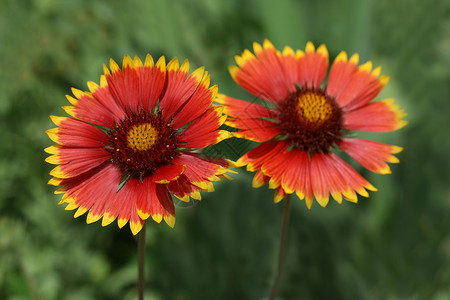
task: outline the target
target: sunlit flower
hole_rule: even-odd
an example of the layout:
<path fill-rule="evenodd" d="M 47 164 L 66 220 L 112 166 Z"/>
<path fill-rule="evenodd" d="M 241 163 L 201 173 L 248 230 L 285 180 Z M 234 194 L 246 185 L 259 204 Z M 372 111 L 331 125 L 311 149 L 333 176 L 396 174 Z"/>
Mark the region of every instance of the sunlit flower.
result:
<path fill-rule="evenodd" d="M 104 65 L 104 74 L 100 79 L 100 86 L 88 81 L 89 92 L 71 89 L 75 97 L 66 96 L 72 106 L 62 107 L 71 117 L 50 117 L 58 127 L 47 131 L 50 138 L 57 144 L 45 150 L 52 155 L 45 160 L 57 166 L 50 173 L 53 177 L 48 183 L 60 187 L 55 193 L 64 193 L 60 204 L 67 203 L 66 210 L 76 209 L 75 218 L 88 211 L 87 224 L 102 219 L 102 225 L 106 226 L 118 218 L 118 224 L 121 228 L 129 221 L 133 234 L 138 233 L 149 216 L 159 223 L 162 219 L 173 228 L 175 221 L 175 211 L 171 194 L 184 201 L 190 201 L 190 197 L 200 200 L 200 191 L 214 191 L 212 182 L 226 177 L 232 162 L 222 158 L 207 158 L 198 153 L 200 149 L 217 143 L 230 136 L 229 132 L 218 129 L 226 119 L 221 106 L 211 105 L 217 94 L 217 86 L 210 87 L 210 77 L 203 67 L 196 70 L 189 75 L 189 64 L 187 60 L 180 66 L 176 57 L 167 64 L 162 56 L 155 65 L 152 57 L 147 55 L 144 65 L 138 57 L 132 59 L 125 55 L 122 71 L 115 61 L 110 61 L 110 70 Z"/>
<path fill-rule="evenodd" d="M 307 43 L 305 52 L 287 47 L 281 53 L 266 39 L 262 46 L 254 42 L 254 51 L 256 56 L 248 50 L 235 57 L 238 66 L 230 66 L 230 73 L 235 82 L 257 98 L 254 104 L 219 94 L 218 102 L 225 105 L 225 112 L 230 117 L 225 124 L 239 129 L 235 136 L 263 143 L 241 157 L 238 161 L 238 165 L 247 165 L 247 170 L 256 172 L 253 181 L 253 186 L 258 187 L 268 182 L 270 188 L 276 189 L 274 201 L 280 202 L 286 194 L 296 193 L 300 199 L 305 199 L 308 209 L 312 204 L 314 196 L 322 207 L 328 204 L 330 193 L 337 202 L 341 203 L 343 198 L 349 201 L 357 202 L 357 193 L 365 197 L 369 196 L 367 190 L 376 191 L 374 187 L 335 153 L 344 151 L 365 168 L 376 173 L 384 174 L 392 172 L 386 162 L 395 163 L 399 161 L 393 154 L 400 152 L 402 148 L 364 139 L 351 137 L 351 131 L 386 132 L 396 130 L 406 125 L 402 118 L 406 115 L 392 99 L 372 102 L 388 81 L 388 76 L 380 76 L 381 66 L 373 69 L 371 61 L 358 66 L 359 56 L 355 54 L 348 59 L 347 54 L 342 51 L 334 60 L 325 83 L 329 60 L 327 48 L 323 44 L 316 49 L 312 43 Z"/>

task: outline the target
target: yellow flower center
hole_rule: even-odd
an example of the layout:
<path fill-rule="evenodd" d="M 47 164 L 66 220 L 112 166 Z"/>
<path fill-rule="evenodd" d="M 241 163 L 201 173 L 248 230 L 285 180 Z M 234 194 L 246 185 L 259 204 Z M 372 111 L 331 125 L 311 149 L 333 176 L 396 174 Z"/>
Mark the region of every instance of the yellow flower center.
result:
<path fill-rule="evenodd" d="M 132 127 L 128 132 L 126 138 L 127 142 L 127 146 L 135 151 L 143 151 L 151 149 L 156 142 L 158 137 L 158 131 L 149 123 L 145 123 L 143 124 L 139 124 Z"/>
<path fill-rule="evenodd" d="M 298 95 L 298 104 L 297 108 L 299 116 L 304 119 L 310 122 L 319 122 L 324 121 L 330 118 L 333 114 L 334 108 L 330 102 L 323 93 L 312 91 L 307 91 Z"/>

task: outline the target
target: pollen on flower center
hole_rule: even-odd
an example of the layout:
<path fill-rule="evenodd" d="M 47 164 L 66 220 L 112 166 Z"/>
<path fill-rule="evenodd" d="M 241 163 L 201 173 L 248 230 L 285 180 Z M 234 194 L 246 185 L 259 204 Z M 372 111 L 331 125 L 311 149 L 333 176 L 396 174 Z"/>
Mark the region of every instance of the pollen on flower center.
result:
<path fill-rule="evenodd" d="M 154 174 L 159 167 L 172 163 L 173 159 L 178 155 L 178 135 L 175 129 L 166 121 L 162 120 L 161 114 L 155 114 L 144 111 L 136 113 L 129 113 L 122 121 L 115 125 L 113 130 L 109 134 L 109 139 L 110 143 L 106 148 L 111 155 L 111 161 L 126 175 L 141 179 L 147 176 Z"/>
<path fill-rule="evenodd" d="M 320 90 L 298 89 L 296 92 L 290 95 L 280 103 L 278 110 L 279 118 L 279 127 L 289 141 L 291 145 L 300 150 L 303 150 L 322 153 L 326 153 L 331 149 L 333 145 L 338 143 L 343 134 L 342 113 L 335 101 Z"/>
<path fill-rule="evenodd" d="M 318 122 L 326 120 L 332 116 L 333 112 L 333 107 L 329 100 L 325 97 L 322 93 L 314 91 L 307 91 L 298 95 L 298 113 L 300 117 L 305 119 L 310 122 Z"/>
<path fill-rule="evenodd" d="M 136 151 L 142 151 L 149 150 L 156 143 L 158 136 L 158 131 L 149 123 L 135 125 L 128 131 L 126 139 L 128 147 Z"/>

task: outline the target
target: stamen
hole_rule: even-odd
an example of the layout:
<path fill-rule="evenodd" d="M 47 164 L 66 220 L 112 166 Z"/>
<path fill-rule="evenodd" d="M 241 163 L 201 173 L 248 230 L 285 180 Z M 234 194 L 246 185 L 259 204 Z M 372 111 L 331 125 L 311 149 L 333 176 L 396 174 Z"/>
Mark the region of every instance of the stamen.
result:
<path fill-rule="evenodd" d="M 305 119 L 310 122 L 318 122 L 326 120 L 333 114 L 333 107 L 328 99 L 322 93 L 313 91 L 307 91 L 298 95 L 298 113 L 300 117 Z"/>
<path fill-rule="evenodd" d="M 129 130 L 126 138 L 128 147 L 136 151 L 144 151 L 150 149 L 155 144 L 158 137 L 158 132 L 152 125 L 148 123 L 143 124 L 135 125 Z"/>

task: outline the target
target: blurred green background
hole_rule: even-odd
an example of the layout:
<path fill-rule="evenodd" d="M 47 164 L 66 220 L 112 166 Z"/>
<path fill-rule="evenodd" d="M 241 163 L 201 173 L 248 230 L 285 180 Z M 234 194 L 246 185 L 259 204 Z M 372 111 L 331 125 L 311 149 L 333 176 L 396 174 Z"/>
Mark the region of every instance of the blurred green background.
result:
<path fill-rule="evenodd" d="M 120 62 L 125 54 L 144 56 L 149 52 L 155 57 L 190 59 L 192 69 L 204 65 L 221 92 L 245 99 L 253 98 L 232 81 L 227 71 L 235 55 L 252 46 L 252 42 L 269 38 L 279 50 L 288 45 L 303 50 L 307 41 L 327 44 L 332 59 L 342 50 L 360 54 L 361 62 L 369 60 L 383 67 L 383 73 L 391 76 L 390 82 L 378 98 L 393 97 L 408 113 L 409 126 L 397 132 L 370 136 L 380 141 L 405 147 L 399 157 L 402 163 L 392 166 L 393 175 L 376 175 L 354 166 L 380 190 L 367 199 L 361 198 L 359 204 L 331 202 L 325 209 L 315 203 L 309 212 L 303 201 L 293 201 L 285 270 L 279 292 L 279 299 L 450 299 L 450 11 L 450 2 L 443 0 L 341 0 L 337 1 L 249 0 L 188 0 L 118 1 L 0 0 L 0 219 L 0 299 L 136 299 L 136 241 L 128 226 L 119 231 L 116 222 L 104 229 L 99 222 L 86 226 L 84 216 L 76 219 L 57 204 L 62 196 L 53 194 L 54 188 L 46 184 L 51 166 L 45 163 L 44 148 L 52 144 L 43 131 L 53 127 L 48 115 L 66 115 L 60 107 L 67 104 L 64 95 L 70 93 L 70 86 L 86 90 L 87 80 L 98 81 L 103 66 L 111 57 Z M 272 282 L 278 253 L 279 233 L 283 206 L 272 202 L 273 192 L 266 187 L 251 190 L 251 175 L 242 169 L 233 182 L 216 183 L 216 193 L 203 194 L 203 201 L 183 205 L 177 200 L 177 221 L 175 229 L 151 221 L 147 223 L 147 299 L 266 299 Z M 218 148 L 234 159 L 249 146 L 239 141 L 229 141 Z"/>

